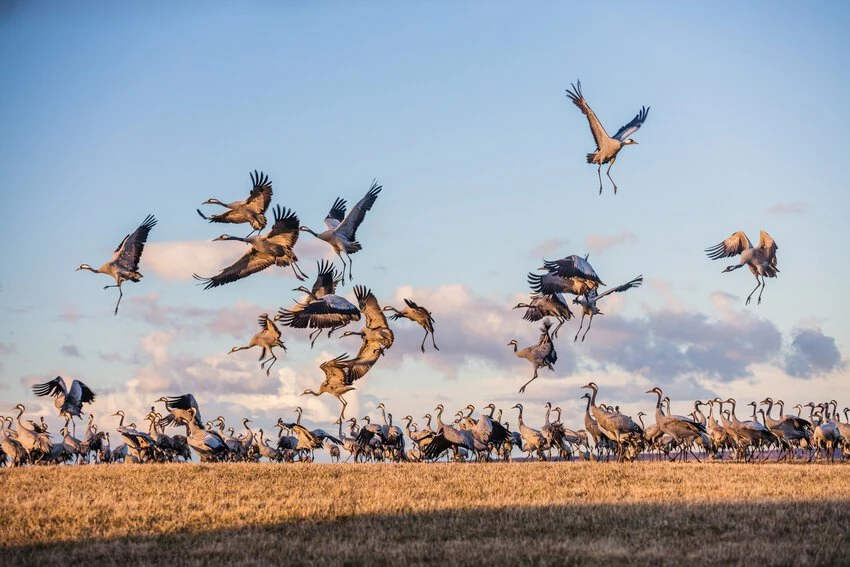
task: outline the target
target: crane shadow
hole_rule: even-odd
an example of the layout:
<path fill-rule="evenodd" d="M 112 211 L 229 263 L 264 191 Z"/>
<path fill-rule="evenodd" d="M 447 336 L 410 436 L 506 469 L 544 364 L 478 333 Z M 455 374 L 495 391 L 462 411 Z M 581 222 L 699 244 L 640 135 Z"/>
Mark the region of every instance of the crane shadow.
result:
<path fill-rule="evenodd" d="M 832 565 L 849 563 L 850 523 L 836 520 L 850 515 L 850 500 L 822 500 L 760 503 L 722 502 L 706 504 L 581 503 L 554 506 L 464 509 L 372 515 L 357 514 L 330 519 L 319 518 L 205 531 L 200 527 L 186 527 L 164 534 L 63 541 L 41 545 L 8 546 L 0 541 L 0 565 L 85 564 L 276 565 L 490 564 L 559 564 L 658 565 L 675 564 L 728 565 L 751 563 L 756 557 L 762 565 Z"/>

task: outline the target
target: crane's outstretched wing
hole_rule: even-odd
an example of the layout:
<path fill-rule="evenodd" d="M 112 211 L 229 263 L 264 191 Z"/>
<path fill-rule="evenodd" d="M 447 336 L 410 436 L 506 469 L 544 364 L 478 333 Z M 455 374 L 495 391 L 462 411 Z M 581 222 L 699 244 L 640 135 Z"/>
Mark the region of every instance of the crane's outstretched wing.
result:
<path fill-rule="evenodd" d="M 346 211 L 346 205 L 347 201 L 341 198 L 337 198 L 333 204 L 329 212 L 324 221 L 328 229 L 331 230 L 335 229 L 342 221 L 345 217 Z"/>
<path fill-rule="evenodd" d="M 542 269 L 547 270 L 550 274 L 554 274 L 566 278 L 581 278 L 604 285 L 595 271 L 586 258 L 576 255 L 571 255 L 559 260 L 551 261 L 544 260 Z"/>
<path fill-rule="evenodd" d="M 366 324 L 370 329 L 375 329 L 388 327 L 388 323 L 385 315 L 376 298 L 371 290 L 362 285 L 358 285 L 354 287 L 354 292 L 360 308 L 366 319 Z"/>
<path fill-rule="evenodd" d="M 714 260 L 726 257 L 734 256 L 751 247 L 750 241 L 743 231 L 737 231 L 722 242 L 712 247 L 704 249 L 710 259 Z"/>
<path fill-rule="evenodd" d="M 404 302 L 412 309 L 421 313 L 426 316 L 429 321 L 433 324 L 434 322 L 433 316 L 429 310 L 419 305 L 412 300 L 404 298 Z"/>
<path fill-rule="evenodd" d="M 60 395 L 66 395 L 67 392 L 65 383 L 63 377 L 57 376 L 56 378 L 46 383 L 38 384 L 34 385 L 32 389 L 33 393 L 38 396 L 43 396 L 50 395 L 54 397 Z"/>
<path fill-rule="evenodd" d="M 75 379 L 72 383 L 71 390 L 72 394 L 70 397 L 75 397 L 77 388 L 79 388 L 79 394 L 80 403 L 90 403 L 94 401 L 96 394 L 85 384 Z"/>
<path fill-rule="evenodd" d="M 600 149 L 605 139 L 610 138 L 592 109 L 590 107 L 582 94 L 580 81 L 577 81 L 577 84 L 571 84 L 572 90 L 568 89 L 566 91 L 567 95 L 570 99 L 587 117 L 588 122 L 598 150 Z"/>
<path fill-rule="evenodd" d="M 606 290 L 604 293 L 597 295 L 597 299 L 601 298 L 609 294 L 613 293 L 622 292 L 635 287 L 642 285 L 643 281 L 643 276 L 639 274 L 639 276 L 619 286 Z"/>
<path fill-rule="evenodd" d="M 623 142 L 638 130 L 646 120 L 650 107 L 642 107 L 636 116 L 628 123 L 620 128 L 613 137 L 615 139 L 621 142 Z"/>
<path fill-rule="evenodd" d="M 153 215 L 149 214 L 135 231 L 125 237 L 116 249 L 113 255 L 114 260 L 119 267 L 126 271 L 137 272 L 140 258 L 150 231 L 158 222 Z"/>
<path fill-rule="evenodd" d="M 262 331 L 273 337 L 275 339 L 279 339 L 281 335 L 281 332 L 269 316 L 265 313 L 262 313 L 259 318 L 258 323 Z"/>
<path fill-rule="evenodd" d="M 280 309 L 277 318 L 283 325 L 294 328 L 328 328 L 341 326 L 360 319 L 360 312 L 358 308 L 341 296 L 327 295 L 318 300 L 311 301 L 303 307 L 299 306 L 292 310 Z"/>
<path fill-rule="evenodd" d="M 337 228 L 337 233 L 343 235 L 348 241 L 352 242 L 356 240 L 356 233 L 357 229 L 364 219 L 366 212 L 370 210 L 376 200 L 378 195 L 383 188 L 374 179 L 370 189 L 366 194 L 351 210 L 347 216 L 342 221 Z"/>
<path fill-rule="evenodd" d="M 777 262 L 776 255 L 776 251 L 778 250 L 778 246 L 770 235 L 765 231 L 761 229 L 758 248 L 764 250 L 769 263 L 775 267 Z"/>
<path fill-rule="evenodd" d="M 300 222 L 299 218 L 293 210 L 277 205 L 274 211 L 274 217 L 275 221 L 265 238 L 270 242 L 281 247 L 291 250 L 297 241 L 300 232 L 299 228 Z"/>
<path fill-rule="evenodd" d="M 205 278 L 197 274 L 193 274 L 194 278 L 204 284 L 206 284 L 204 289 L 209 289 L 239 280 L 257 272 L 261 271 L 275 263 L 275 258 L 266 254 L 259 254 L 253 248 L 231 265 L 225 268 L 217 275 L 209 278 Z"/>
<path fill-rule="evenodd" d="M 253 186 L 250 194 L 245 203 L 246 208 L 258 214 L 262 214 L 266 212 L 270 204 L 273 193 L 272 186 L 267 175 L 262 172 L 258 172 L 255 169 L 251 176 Z"/>
<path fill-rule="evenodd" d="M 542 294 L 569 293 L 575 295 L 581 295 L 597 289 L 601 283 L 582 278 L 572 278 L 562 277 L 551 273 L 543 274 L 528 273 L 527 280 L 532 291 Z"/>

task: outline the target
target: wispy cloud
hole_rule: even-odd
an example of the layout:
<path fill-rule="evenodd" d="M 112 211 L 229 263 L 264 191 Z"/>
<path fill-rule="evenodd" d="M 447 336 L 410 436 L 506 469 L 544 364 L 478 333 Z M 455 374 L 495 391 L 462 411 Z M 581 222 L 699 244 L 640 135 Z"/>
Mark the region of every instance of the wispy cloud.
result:
<path fill-rule="evenodd" d="M 527 257 L 531 259 L 536 259 L 547 258 L 555 254 L 569 243 L 568 239 L 556 238 L 550 238 L 537 245 L 527 252 Z"/>
<path fill-rule="evenodd" d="M 791 215 L 805 214 L 810 209 L 807 203 L 803 201 L 797 201 L 787 203 L 779 202 L 772 205 L 766 209 L 766 212 L 779 215 L 784 214 L 793 214 Z"/>
<path fill-rule="evenodd" d="M 142 273 L 147 271 L 166 281 L 187 281 L 192 279 L 194 272 L 206 277 L 214 275 L 237 260 L 249 249 L 247 244 L 237 241 L 220 241 L 205 240 L 201 241 L 186 241 L 152 242 L 147 245 L 142 263 Z M 322 257 L 331 258 L 335 257 L 331 247 L 315 238 L 299 240 L 295 248 L 296 254 L 302 258 Z M 291 268 L 278 268 L 272 267 L 267 269 L 280 276 L 294 278 Z M 306 270 L 308 266 L 301 266 Z"/>
<path fill-rule="evenodd" d="M 15 345 L 8 343 L 0 342 L 0 356 L 3 356 L 11 354 L 16 353 Z"/>
<path fill-rule="evenodd" d="M 636 244 L 638 241 L 638 237 L 630 231 L 625 230 L 621 232 L 613 235 L 603 235 L 591 234 L 586 237 L 585 242 L 585 246 L 588 252 L 595 254 L 601 254 L 610 249 L 619 245 Z"/>
<path fill-rule="evenodd" d="M 70 344 L 68 345 L 64 345 L 60 347 L 60 352 L 67 356 L 79 358 L 83 358 L 77 346 Z"/>

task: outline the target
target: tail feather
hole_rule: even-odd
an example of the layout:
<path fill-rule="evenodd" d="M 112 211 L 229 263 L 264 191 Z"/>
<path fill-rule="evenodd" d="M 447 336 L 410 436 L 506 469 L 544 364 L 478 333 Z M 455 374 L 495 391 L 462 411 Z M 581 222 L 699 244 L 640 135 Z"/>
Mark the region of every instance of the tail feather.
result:
<path fill-rule="evenodd" d="M 593 163 L 594 163 L 594 158 L 595 160 L 597 154 L 595 152 L 593 153 L 588 153 L 586 156 L 587 162 L 588 164 Z"/>

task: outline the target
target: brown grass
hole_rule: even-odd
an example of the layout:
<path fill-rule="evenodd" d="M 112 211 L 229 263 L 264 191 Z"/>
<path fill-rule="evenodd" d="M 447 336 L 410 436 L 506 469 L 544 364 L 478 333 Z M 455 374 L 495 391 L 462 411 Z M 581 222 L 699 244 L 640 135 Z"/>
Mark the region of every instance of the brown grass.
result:
<path fill-rule="evenodd" d="M 641 463 L 516 463 L 510 464 L 276 465 L 256 464 L 96 466 L 2 470 L 0 474 L 0 563 L 13 565 L 98 564 L 330 564 L 448 563 L 453 564 L 577 564 L 605 562 L 616 564 L 741 564 L 756 561 L 763 564 L 837 564 L 850 562 L 850 468 L 844 466 L 767 464 L 757 465 Z"/>

